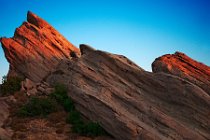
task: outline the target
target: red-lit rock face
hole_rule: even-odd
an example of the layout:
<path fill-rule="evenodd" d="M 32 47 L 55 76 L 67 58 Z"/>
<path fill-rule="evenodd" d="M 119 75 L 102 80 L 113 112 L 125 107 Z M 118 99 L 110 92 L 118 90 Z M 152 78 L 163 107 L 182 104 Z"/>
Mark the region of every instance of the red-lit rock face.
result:
<path fill-rule="evenodd" d="M 191 82 L 197 85 L 204 90 L 210 95 L 210 67 L 206 66 L 206 65 L 201 63 L 194 60 L 182 53 L 178 52 L 175 52 L 177 53 L 170 55 L 172 54 L 163 55 L 163 56 L 158 58 L 153 62 L 152 67 L 153 72 L 157 73 L 158 72 L 163 72 L 178 76 L 179 77 L 186 79 Z"/>
<path fill-rule="evenodd" d="M 24 22 L 20 27 L 16 29 L 14 37 L 10 38 L 2 38 L 1 41 L 6 57 L 10 64 L 9 76 L 16 75 L 20 75 L 28 78 L 36 82 L 40 81 L 59 63 L 60 59 L 70 58 L 70 52 L 73 51 L 80 55 L 79 49 L 77 48 L 69 42 L 57 31 L 50 25 L 45 21 L 29 11 L 27 17 L 27 22 Z"/>

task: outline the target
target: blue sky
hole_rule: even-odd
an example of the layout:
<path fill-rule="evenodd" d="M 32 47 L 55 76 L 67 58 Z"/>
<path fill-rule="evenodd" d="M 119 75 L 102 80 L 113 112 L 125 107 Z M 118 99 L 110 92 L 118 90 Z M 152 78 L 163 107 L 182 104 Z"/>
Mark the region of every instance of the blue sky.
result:
<path fill-rule="evenodd" d="M 1 4 L 0 25 L 0 36 L 12 37 L 16 27 L 20 26 L 26 19 L 26 14 L 28 10 L 32 11 L 47 21 L 53 26 L 71 42 L 75 45 L 78 46 L 83 43 L 88 44 L 94 48 L 107 51 L 113 53 L 122 54 L 126 56 L 143 68 L 151 72 L 151 64 L 155 58 L 164 54 L 180 51 L 185 53 L 191 57 L 210 66 L 210 0 L 58 0 L 41 0 L 0 0 Z M 9 69 L 1 47 L 0 48 L 0 76 L 5 75 Z"/>

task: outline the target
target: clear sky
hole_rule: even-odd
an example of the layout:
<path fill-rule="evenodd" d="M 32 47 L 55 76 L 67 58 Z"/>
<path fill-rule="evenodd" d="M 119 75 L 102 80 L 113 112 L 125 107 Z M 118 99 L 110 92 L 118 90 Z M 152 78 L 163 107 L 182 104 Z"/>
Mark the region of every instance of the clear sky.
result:
<path fill-rule="evenodd" d="M 26 14 L 28 10 L 33 12 L 47 21 L 53 26 L 71 42 L 75 45 L 78 46 L 83 43 L 88 44 L 94 48 L 107 51 L 113 53 L 122 54 L 126 56 L 143 68 L 151 72 L 151 64 L 155 58 L 164 54 L 180 51 L 185 53 L 191 57 L 208 65 L 210 65 L 210 0 L 0 0 L 1 9 L 0 7 L 0 36 L 12 37 L 16 27 L 20 26 L 26 19 Z M 1 46 L 0 49 L 0 76 L 5 75 L 8 70 L 8 64 L 5 58 Z"/>

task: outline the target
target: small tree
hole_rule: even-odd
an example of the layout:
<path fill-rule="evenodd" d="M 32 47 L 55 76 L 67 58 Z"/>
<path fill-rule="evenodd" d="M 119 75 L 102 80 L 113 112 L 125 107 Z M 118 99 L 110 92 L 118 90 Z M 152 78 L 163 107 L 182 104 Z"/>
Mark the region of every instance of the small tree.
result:
<path fill-rule="evenodd" d="M 4 75 L 2 78 L 2 84 L 3 84 L 7 81 L 7 77 Z"/>
<path fill-rule="evenodd" d="M 3 76 L 2 80 L 1 91 L 2 95 L 6 95 L 13 94 L 15 92 L 20 90 L 21 88 L 21 83 L 22 79 L 18 77 L 9 77 Z"/>

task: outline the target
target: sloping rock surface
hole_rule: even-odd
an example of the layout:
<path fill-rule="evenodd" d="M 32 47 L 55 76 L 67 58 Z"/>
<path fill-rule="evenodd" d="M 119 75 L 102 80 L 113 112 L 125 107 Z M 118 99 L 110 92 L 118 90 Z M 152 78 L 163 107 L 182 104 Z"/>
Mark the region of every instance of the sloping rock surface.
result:
<path fill-rule="evenodd" d="M 1 38 L 2 47 L 3 47 L 6 57 L 10 64 L 9 76 L 20 75 L 30 79 L 35 82 L 40 82 L 45 76 L 49 74 L 52 69 L 58 64 L 60 60 L 66 58 L 70 58 L 70 53 L 73 51 L 78 54 L 80 53 L 78 49 L 64 38 L 61 34 L 45 21 L 34 14 L 28 11 L 27 18 L 27 22 L 24 22 L 20 27 L 16 29 L 14 37 L 10 38 Z"/>
<path fill-rule="evenodd" d="M 81 45 L 81 50 L 82 54 L 81 58 L 70 60 L 63 60 L 57 68 L 47 80 L 51 84 L 58 82 L 65 84 L 69 87 L 69 95 L 77 104 L 77 109 L 90 119 L 98 122 L 112 135 L 117 139 L 122 140 L 170 140 L 174 139 L 179 140 L 184 140 L 188 139 L 193 140 L 203 140 L 210 139 L 210 96 L 202 89 L 188 81 L 179 77 L 164 73 L 150 73 L 143 70 L 125 57 L 120 55 L 116 55 L 93 49 L 85 45 Z"/>
<path fill-rule="evenodd" d="M 197 85 L 210 95 L 210 67 L 206 66 L 206 65 L 196 61 L 192 59 L 183 53 L 179 52 L 174 53 L 176 54 L 170 54 L 164 55 L 158 58 L 153 62 L 152 67 L 153 72 L 157 73 L 158 72 L 162 72 L 167 73 L 178 76 L 187 80 Z"/>
<path fill-rule="evenodd" d="M 10 63 L 10 70 L 9 75 L 17 74 L 35 82 L 39 82 L 44 80 L 51 85 L 59 82 L 68 86 L 69 90 L 69 95 L 74 100 L 76 107 L 83 115 L 92 120 L 100 123 L 105 130 L 118 140 L 210 140 L 210 113 L 209 76 L 209 67 L 199 63 L 180 53 L 168 56 L 164 62 L 161 58 L 156 60 L 153 64 L 153 70 L 155 73 L 146 72 L 124 56 L 112 54 L 94 49 L 86 45 L 80 45 L 81 54 L 81 58 L 76 55 L 80 55 L 80 51 L 71 44 L 45 21 L 30 12 L 28 14 L 28 22 L 24 22 L 22 26 L 16 29 L 14 37 L 9 39 L 3 38 L 1 40 L 5 53 L 7 59 Z"/>

